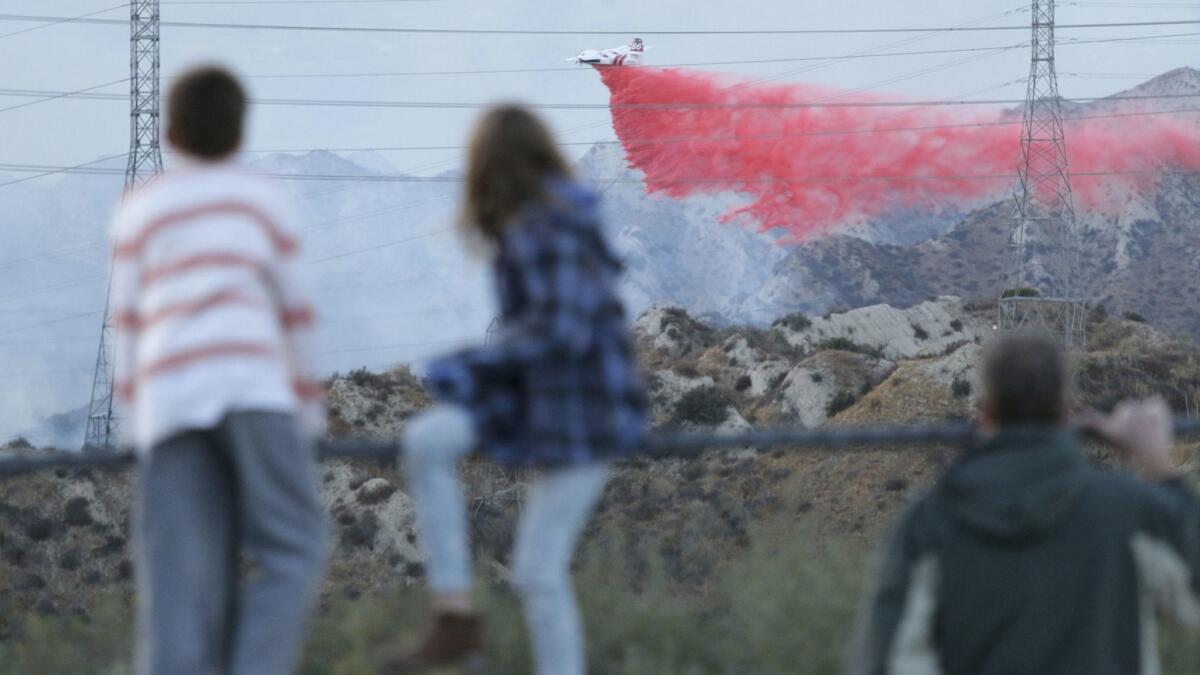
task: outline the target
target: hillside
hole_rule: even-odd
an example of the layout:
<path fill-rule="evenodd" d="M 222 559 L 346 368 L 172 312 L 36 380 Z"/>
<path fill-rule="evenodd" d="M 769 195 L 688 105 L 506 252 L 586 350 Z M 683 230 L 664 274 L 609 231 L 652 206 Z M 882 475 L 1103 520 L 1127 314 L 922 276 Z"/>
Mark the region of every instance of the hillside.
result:
<path fill-rule="evenodd" d="M 841 234 L 798 246 L 773 270 L 770 280 L 745 303 L 756 312 L 777 313 L 797 309 L 812 312 L 877 303 L 906 306 L 935 293 L 947 293 L 978 300 L 998 297 L 1004 283 L 1006 250 L 1014 209 L 1009 200 L 967 212 L 945 232 L 910 246 Z M 1142 187 L 1103 186 L 1105 200 L 1118 205 L 1111 214 L 1081 209 L 1078 214 L 1082 248 L 1082 296 L 1113 313 L 1137 312 L 1171 334 L 1200 337 L 1200 318 L 1192 309 L 1200 300 L 1200 286 L 1191 281 L 1198 269 L 1193 253 L 1200 241 L 1200 176 L 1179 172 Z M 1148 108 L 1140 96 L 1188 96 L 1200 91 L 1200 71 L 1182 67 L 1108 98 L 1072 107 L 1072 116 L 1127 114 Z M 1153 110 L 1192 110 L 1189 98 L 1154 102 Z"/>
<path fill-rule="evenodd" d="M 831 424 L 934 421 L 968 417 L 975 397 L 974 368 L 980 340 L 990 332 L 993 309 L 942 296 L 902 310 L 882 305 L 822 316 L 790 315 L 765 328 L 712 326 L 679 309 L 660 308 L 643 313 L 636 322 L 637 350 L 651 388 L 657 427 L 726 428 L 757 424 Z M 687 459 L 627 462 L 617 468 L 587 537 L 618 531 L 625 546 L 660 559 L 671 579 L 686 585 L 703 584 L 725 558 L 744 548 L 755 524 L 770 522 L 804 527 L 815 533 L 868 540 L 914 492 L 929 482 L 954 453 L 950 448 L 859 449 L 842 453 L 747 449 Z M 31 610 L 52 615 L 84 612 L 98 596 L 129 588 L 129 483 L 126 474 L 61 471 L 8 482 L 0 500 L 0 638 L 12 627 L 7 623 Z M 335 525 L 336 551 L 324 600 L 361 597 L 420 578 L 423 572 L 403 480 L 389 467 L 369 463 L 331 462 L 321 467 L 325 501 Z M 1144 323 L 1095 315 L 1090 349 L 1076 358 L 1082 400 L 1105 406 L 1123 396 L 1162 393 L 1181 411 L 1197 411 L 1200 389 L 1200 348 L 1173 340 Z M 360 370 L 332 378 L 329 384 L 331 433 L 348 437 L 393 437 L 430 399 L 406 367 L 376 373 Z M 484 572 L 503 579 L 522 477 L 479 462 L 463 468 L 470 486 L 473 535 Z"/>

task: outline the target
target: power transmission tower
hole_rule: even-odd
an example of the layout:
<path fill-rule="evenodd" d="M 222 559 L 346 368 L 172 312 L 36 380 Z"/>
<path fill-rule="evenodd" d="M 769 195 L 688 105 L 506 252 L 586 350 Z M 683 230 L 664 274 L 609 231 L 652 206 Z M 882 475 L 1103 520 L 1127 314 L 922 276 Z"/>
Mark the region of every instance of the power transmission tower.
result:
<path fill-rule="evenodd" d="M 484 343 L 486 347 L 495 343 L 500 329 L 500 317 L 496 316 L 490 321 L 485 333 Z"/>
<path fill-rule="evenodd" d="M 1008 281 L 999 301 L 1001 330 L 1011 330 L 1026 326 L 1036 326 L 1049 330 L 1066 349 L 1080 349 L 1086 345 L 1086 307 L 1080 296 L 1079 261 L 1079 242 L 1069 174 L 1055 62 L 1055 0 L 1032 0 L 1031 64 L 1023 119 L 1016 216 L 1010 229 Z"/>
<path fill-rule="evenodd" d="M 132 0 L 131 5 L 130 25 L 131 31 L 130 148 L 125 179 L 126 192 L 163 170 L 160 143 L 160 49 L 159 0 Z M 112 363 L 113 339 L 111 309 L 111 280 L 110 276 L 89 408 L 83 450 L 112 450 L 118 440 L 119 420 L 114 412 L 113 401 L 114 386 Z"/>

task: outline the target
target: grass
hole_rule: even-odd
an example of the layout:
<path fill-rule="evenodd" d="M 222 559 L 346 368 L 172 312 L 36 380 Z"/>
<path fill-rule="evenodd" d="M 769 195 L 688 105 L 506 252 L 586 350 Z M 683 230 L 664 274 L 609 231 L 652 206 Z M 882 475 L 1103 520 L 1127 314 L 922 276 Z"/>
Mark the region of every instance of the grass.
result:
<path fill-rule="evenodd" d="M 658 557 L 634 553 L 618 537 L 602 536 L 582 554 L 577 580 L 588 632 L 590 673 L 602 675 L 646 675 L 821 674 L 838 672 L 864 581 L 868 551 L 858 540 L 836 539 L 815 544 L 805 528 L 756 530 L 747 548 L 723 565 L 702 587 L 682 587 L 669 579 Z M 108 597 L 87 618 L 27 618 L 14 640 L 0 644 L 0 674 L 129 675 L 130 620 L 128 598 Z M 424 594 L 418 589 L 398 589 L 359 600 L 337 602 L 319 613 L 307 648 L 301 675 L 374 675 L 370 654 L 394 638 L 415 639 L 422 632 L 425 613 Z M 482 582 L 478 593 L 488 618 L 489 642 L 484 673 L 530 673 L 531 664 L 518 604 L 503 583 Z M 1164 634 L 1164 674 L 1200 673 L 1200 636 L 1167 630 Z"/>
<path fill-rule="evenodd" d="M 99 601 L 87 617 L 55 618 L 32 616 L 20 624 L 16 638 L 0 644 L 0 673 L 7 675 L 28 675 L 36 673 L 40 675 L 126 675 L 131 672 L 129 661 L 131 630 L 130 602 L 127 598 L 109 596 Z"/>
<path fill-rule="evenodd" d="M 685 587 L 670 580 L 659 557 L 643 552 L 633 553 L 619 537 L 601 536 L 581 555 L 577 583 L 588 629 L 590 673 L 617 675 L 771 673 L 835 673 L 857 601 L 865 558 L 858 544 L 831 542 L 815 546 L 806 535 L 756 531 L 750 546 L 701 587 Z M 28 617 L 12 640 L 0 645 L 0 674 L 129 675 L 128 651 L 131 638 L 128 598 L 104 599 L 89 618 Z M 373 675 L 370 653 L 396 636 L 414 640 L 424 627 L 424 594 L 418 589 L 399 589 L 362 599 L 338 602 L 320 612 L 307 648 L 302 675 Z M 530 657 L 516 599 L 502 582 L 481 583 L 478 594 L 488 617 L 489 642 L 485 673 L 530 673 Z"/>

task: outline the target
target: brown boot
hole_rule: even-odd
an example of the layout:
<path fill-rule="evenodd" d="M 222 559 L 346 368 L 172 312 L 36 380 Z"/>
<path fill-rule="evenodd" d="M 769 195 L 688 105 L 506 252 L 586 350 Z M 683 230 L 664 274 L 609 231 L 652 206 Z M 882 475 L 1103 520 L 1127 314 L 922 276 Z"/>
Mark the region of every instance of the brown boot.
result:
<path fill-rule="evenodd" d="M 434 616 L 432 627 L 419 648 L 414 651 L 384 650 L 379 656 L 381 672 L 388 675 L 417 672 L 430 667 L 456 664 L 481 651 L 483 644 L 483 623 L 480 616 L 472 614 L 439 613 Z"/>

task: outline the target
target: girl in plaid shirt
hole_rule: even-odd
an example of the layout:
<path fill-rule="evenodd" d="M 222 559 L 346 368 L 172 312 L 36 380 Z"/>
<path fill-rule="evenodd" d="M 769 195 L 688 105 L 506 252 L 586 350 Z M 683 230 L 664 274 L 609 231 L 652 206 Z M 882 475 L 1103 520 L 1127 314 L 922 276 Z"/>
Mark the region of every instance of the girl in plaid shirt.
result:
<path fill-rule="evenodd" d="M 435 615 L 431 632 L 417 652 L 382 657 L 392 669 L 457 662 L 482 647 L 482 625 L 470 599 L 471 578 L 463 498 L 455 474 L 455 463 L 473 451 L 509 466 L 539 467 L 519 526 L 511 578 L 523 601 L 539 675 L 583 675 L 585 664 L 582 630 L 568 571 L 577 539 L 605 485 L 607 461 L 634 452 L 645 428 L 645 396 L 636 371 L 625 314 L 615 289 L 621 265 L 602 236 L 595 195 L 573 180 L 546 127 L 523 107 L 505 106 L 488 111 L 477 126 L 470 151 L 462 224 L 491 251 L 501 313 L 499 334 L 494 343 L 441 358 L 430 365 L 428 380 L 440 404 L 411 421 L 404 438 L 411 493 L 428 558 L 428 577 Z"/>

